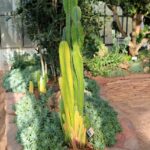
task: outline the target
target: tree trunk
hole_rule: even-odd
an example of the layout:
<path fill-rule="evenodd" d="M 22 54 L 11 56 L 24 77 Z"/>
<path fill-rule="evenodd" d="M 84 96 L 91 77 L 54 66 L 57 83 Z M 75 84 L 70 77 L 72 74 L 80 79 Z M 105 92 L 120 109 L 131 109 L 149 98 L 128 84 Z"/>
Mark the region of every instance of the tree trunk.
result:
<path fill-rule="evenodd" d="M 135 14 L 132 18 L 133 23 L 132 27 L 131 40 L 129 43 L 129 53 L 131 56 L 135 56 L 138 55 L 138 52 L 141 47 L 146 43 L 148 42 L 148 39 L 144 38 L 145 39 L 142 39 L 141 43 L 137 43 L 137 41 L 136 40 L 139 35 L 141 31 L 141 24 L 143 20 L 143 16 L 145 15 L 139 13 Z M 124 31 L 120 21 L 119 17 L 117 13 L 117 6 L 111 5 L 107 5 L 111 10 L 113 14 L 114 18 L 115 23 L 116 21 L 117 26 L 123 37 L 126 37 L 127 35 L 125 31 Z"/>
<path fill-rule="evenodd" d="M 141 31 L 141 24 L 143 20 L 143 15 L 141 14 L 135 14 L 132 19 L 133 22 L 132 29 L 133 27 L 131 35 L 131 40 L 129 44 L 129 53 L 131 56 L 135 56 L 139 54 L 138 53 L 139 50 L 142 46 L 146 41 L 144 39 L 144 43 L 142 41 L 139 45 L 136 40 L 139 35 Z"/>
<path fill-rule="evenodd" d="M 111 5 L 109 6 L 108 6 L 111 10 L 113 14 L 114 18 L 115 23 L 116 21 L 117 26 L 123 37 L 126 37 L 127 35 L 125 31 L 124 31 L 119 18 L 117 11 L 117 6 Z"/>

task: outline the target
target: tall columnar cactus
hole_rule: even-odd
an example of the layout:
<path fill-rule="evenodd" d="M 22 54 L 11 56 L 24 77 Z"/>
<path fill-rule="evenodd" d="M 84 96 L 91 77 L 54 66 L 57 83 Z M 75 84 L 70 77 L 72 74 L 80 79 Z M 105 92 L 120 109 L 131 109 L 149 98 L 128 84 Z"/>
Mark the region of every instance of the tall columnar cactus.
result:
<path fill-rule="evenodd" d="M 65 34 L 66 39 L 65 39 L 68 43 L 69 47 L 71 51 L 71 57 L 73 73 L 73 77 L 75 94 L 74 93 L 75 99 L 75 104 L 76 104 L 81 115 L 82 115 L 83 111 L 84 94 L 84 90 L 83 71 L 83 62 L 82 57 L 80 52 L 83 44 L 84 38 L 83 29 L 81 23 L 81 9 L 77 6 L 78 4 L 78 0 L 63 0 L 63 4 L 66 15 L 66 21 Z"/>
<path fill-rule="evenodd" d="M 66 15 L 66 21 L 65 34 L 65 38 L 67 39 L 65 39 L 68 43 L 70 47 L 73 46 L 73 43 L 78 42 L 79 45 L 82 46 L 84 38 L 83 29 L 81 25 L 81 21 L 80 23 L 81 17 L 81 11 L 79 7 L 78 6 L 78 0 L 63 0 L 63 4 Z"/>
<path fill-rule="evenodd" d="M 85 128 L 82 114 L 83 112 L 83 95 L 84 94 L 80 93 L 84 87 L 85 86 L 81 85 L 79 87 L 79 81 L 82 81 L 82 75 L 81 68 L 77 69 L 77 71 L 76 68 L 80 63 L 81 59 L 81 57 L 79 57 L 79 61 L 76 61 L 75 68 L 73 68 L 73 64 L 71 52 L 68 44 L 66 41 L 62 41 L 60 44 L 59 51 L 60 62 L 61 72 L 62 76 L 60 77 L 59 81 L 61 92 L 62 99 L 61 104 L 61 110 L 60 108 L 61 114 L 61 123 L 65 134 L 66 140 L 71 142 L 74 149 L 76 149 L 78 144 L 79 146 L 85 145 L 86 139 L 86 128 Z M 80 49 L 76 49 L 77 53 L 73 54 L 74 56 L 78 56 L 79 51 L 78 50 Z M 79 73 L 79 75 L 75 75 L 78 73 Z M 76 72 L 74 72 L 75 69 Z"/>
<path fill-rule="evenodd" d="M 85 145 L 86 139 L 86 129 L 84 125 L 83 113 L 84 97 L 84 88 L 83 67 L 83 62 L 82 57 L 80 52 L 83 44 L 84 36 L 83 31 L 80 20 L 81 20 L 81 11 L 79 7 L 77 6 L 78 4 L 78 0 L 63 0 L 64 9 L 66 14 L 66 26 L 64 32 L 65 30 L 65 41 L 60 42 L 59 53 L 61 72 L 61 76 L 59 80 L 62 98 L 60 110 L 62 127 L 63 127 L 66 139 L 70 141 L 71 142 L 74 149 L 78 146 L 75 144 L 84 145 Z"/>

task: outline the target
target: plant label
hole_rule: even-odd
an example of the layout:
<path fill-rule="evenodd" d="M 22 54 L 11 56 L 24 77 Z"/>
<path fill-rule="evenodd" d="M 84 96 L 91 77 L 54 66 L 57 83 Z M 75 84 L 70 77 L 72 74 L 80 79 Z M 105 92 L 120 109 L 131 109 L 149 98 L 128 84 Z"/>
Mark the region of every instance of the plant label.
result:
<path fill-rule="evenodd" d="M 94 134 L 94 132 L 93 128 L 89 128 L 87 131 L 87 135 L 90 139 Z"/>

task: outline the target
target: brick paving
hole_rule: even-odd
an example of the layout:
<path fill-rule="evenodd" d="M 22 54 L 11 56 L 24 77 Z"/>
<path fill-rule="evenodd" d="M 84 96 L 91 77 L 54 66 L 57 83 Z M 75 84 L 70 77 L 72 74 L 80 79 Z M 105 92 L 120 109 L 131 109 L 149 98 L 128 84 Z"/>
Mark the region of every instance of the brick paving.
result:
<path fill-rule="evenodd" d="M 6 130 L 7 146 L 7 150 L 21 150 L 23 149 L 21 145 L 17 143 L 16 138 L 17 129 L 16 125 L 14 121 L 15 115 L 15 111 L 13 110 L 13 106 L 16 102 L 20 100 L 20 99 L 23 95 L 24 94 L 16 93 L 6 93 L 5 105 L 6 109 Z"/>
<path fill-rule="evenodd" d="M 0 150 L 5 150 L 6 149 L 6 145 L 7 141 L 6 143 L 5 129 L 6 125 L 5 127 L 5 118 L 6 114 L 5 109 L 5 95 L 4 90 L 1 86 L 2 81 L 3 73 L 4 72 L 0 71 Z"/>
<path fill-rule="evenodd" d="M 126 77 L 108 78 L 96 77 L 95 79 L 101 87 L 101 91 L 100 92 L 101 96 L 108 100 L 111 105 L 118 111 L 119 115 L 119 116 L 123 116 L 129 120 L 132 124 L 138 139 L 139 147 L 136 149 L 141 150 L 150 150 L 150 74 L 138 74 L 134 75 L 131 75 Z M 135 141 L 133 142 L 129 141 L 130 143 L 136 145 Z M 134 150 L 131 145 L 131 148 L 128 148 L 128 150 Z"/>
<path fill-rule="evenodd" d="M 16 141 L 16 137 L 17 129 L 15 123 L 14 124 L 15 113 L 13 109 L 13 104 L 14 104 L 19 100 L 22 95 L 23 94 L 11 93 L 6 93 L 4 89 L 2 87 L 2 81 L 3 73 L 4 72 L 0 71 L 0 150 L 22 150 L 22 148 Z"/>

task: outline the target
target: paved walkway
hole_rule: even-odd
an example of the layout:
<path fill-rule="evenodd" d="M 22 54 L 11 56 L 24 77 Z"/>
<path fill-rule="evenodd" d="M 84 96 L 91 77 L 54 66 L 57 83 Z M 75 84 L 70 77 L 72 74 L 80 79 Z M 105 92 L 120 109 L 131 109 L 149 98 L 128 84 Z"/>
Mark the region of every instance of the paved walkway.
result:
<path fill-rule="evenodd" d="M 22 147 L 17 143 L 16 138 L 16 134 L 17 130 L 16 126 L 14 122 L 15 113 L 13 109 L 13 105 L 22 97 L 22 94 L 9 93 L 5 93 L 5 91 L 2 87 L 2 83 L 3 73 L 4 72 L 0 71 L 0 150 L 22 150 Z"/>
<path fill-rule="evenodd" d="M 138 138 L 139 146 L 138 150 L 150 150 L 150 74 L 139 74 L 137 75 L 133 75 L 125 77 L 109 78 L 95 77 L 96 80 L 101 87 L 101 96 L 108 100 L 111 104 L 119 113 L 119 115 L 124 116 L 131 121 L 135 130 L 137 138 Z M 132 150 L 132 149 L 133 148 L 129 149 Z"/>
<path fill-rule="evenodd" d="M 0 150 L 5 150 L 6 148 L 6 143 L 5 128 L 5 114 L 6 114 L 5 110 L 4 106 L 5 108 L 5 96 L 4 91 L 1 86 L 2 78 L 3 74 L 4 73 L 0 72 Z"/>

